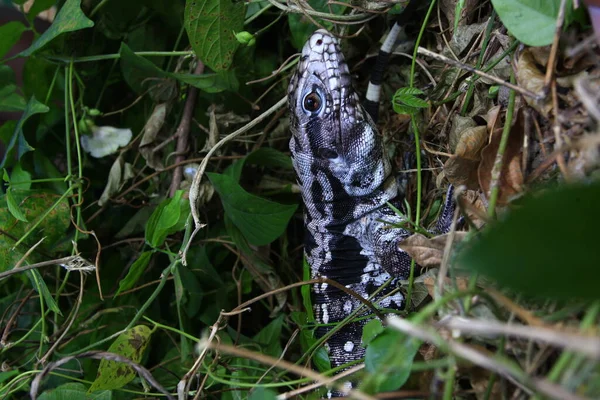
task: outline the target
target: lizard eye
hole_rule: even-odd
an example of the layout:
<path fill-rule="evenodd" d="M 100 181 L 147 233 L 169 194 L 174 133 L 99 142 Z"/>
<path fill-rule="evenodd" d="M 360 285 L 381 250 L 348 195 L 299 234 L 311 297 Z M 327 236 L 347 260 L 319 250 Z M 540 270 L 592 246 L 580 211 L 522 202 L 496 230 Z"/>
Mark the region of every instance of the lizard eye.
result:
<path fill-rule="evenodd" d="M 303 102 L 303 106 L 304 110 L 310 113 L 315 113 L 319 112 L 322 106 L 322 100 L 320 94 L 314 91 L 309 93 L 304 97 Z"/>

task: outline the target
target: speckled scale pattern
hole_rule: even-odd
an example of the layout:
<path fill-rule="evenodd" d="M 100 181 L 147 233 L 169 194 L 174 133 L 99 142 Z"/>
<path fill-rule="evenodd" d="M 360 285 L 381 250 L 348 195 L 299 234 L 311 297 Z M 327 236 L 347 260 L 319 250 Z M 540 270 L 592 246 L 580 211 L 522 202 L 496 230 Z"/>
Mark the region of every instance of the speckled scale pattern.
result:
<path fill-rule="evenodd" d="M 362 107 L 351 83 L 351 78 L 337 39 L 325 30 L 318 30 L 306 42 L 296 71 L 290 82 L 289 94 L 290 123 L 292 134 L 290 148 L 304 203 L 304 216 L 306 231 L 305 252 L 313 277 L 327 277 L 340 283 L 367 299 L 388 280 L 394 279 L 374 300 L 383 308 L 400 309 L 404 300 L 400 293 L 388 296 L 395 287 L 397 279 L 407 279 L 410 268 L 410 257 L 397 247 L 398 242 L 409 236 L 409 232 L 400 228 L 392 228 L 389 224 L 401 224 L 403 220 L 387 206 L 388 202 L 400 207 L 399 189 L 374 123 Z M 318 336 L 322 336 L 361 305 L 359 300 L 327 284 L 318 284 L 313 286 L 315 315 L 318 322 L 325 325 L 317 329 Z M 332 366 L 336 367 L 364 357 L 365 351 L 361 344 L 362 329 L 368 320 L 364 319 L 346 325 L 328 340 L 327 347 Z M 319 110 L 311 112 L 304 109 L 303 100 L 310 93 L 317 93 L 322 102 Z"/>

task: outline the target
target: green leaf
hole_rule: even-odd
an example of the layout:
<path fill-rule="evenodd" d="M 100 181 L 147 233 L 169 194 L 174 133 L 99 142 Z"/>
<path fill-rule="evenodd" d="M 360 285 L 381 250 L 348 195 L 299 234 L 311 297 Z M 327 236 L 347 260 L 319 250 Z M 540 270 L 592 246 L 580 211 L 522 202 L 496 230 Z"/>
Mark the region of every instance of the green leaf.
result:
<path fill-rule="evenodd" d="M 282 351 L 280 341 L 282 327 L 284 320 L 283 315 L 280 315 L 272 321 L 254 336 L 255 341 L 263 346 L 262 353 L 275 357 L 279 357 Z"/>
<path fill-rule="evenodd" d="M 60 310 L 41 275 L 37 269 L 33 269 L 26 272 L 32 284 L 32 286 L 41 296 L 49 309 L 59 315 L 63 315 Z"/>
<path fill-rule="evenodd" d="M 148 265 L 153 253 L 152 251 L 146 251 L 141 254 L 138 258 L 131 266 L 125 278 L 122 279 L 119 283 L 119 287 L 115 295 L 115 297 L 120 293 L 124 291 L 128 290 L 134 287 L 134 286 L 142 275 Z"/>
<path fill-rule="evenodd" d="M 23 131 L 23 127 L 26 121 L 32 116 L 39 113 L 44 113 L 49 111 L 49 108 L 32 97 L 28 103 L 20 119 L 17 124 L 9 141 L 6 146 L 5 154 L 0 164 L 0 168 L 12 165 L 12 161 L 14 161 L 15 153 L 18 161 L 26 152 L 34 150 L 34 148 L 29 145 L 26 140 Z"/>
<path fill-rule="evenodd" d="M 180 203 L 188 199 L 181 199 L 184 192 L 183 190 L 178 190 L 173 198 L 164 200 L 154 211 L 147 222 L 145 237 L 149 245 L 156 248 L 161 246 L 168 235 L 175 232 L 180 220 L 182 208 Z"/>
<path fill-rule="evenodd" d="M 404 385 L 409 378 L 413 361 L 416 354 L 420 346 L 420 342 L 414 338 L 408 337 L 397 331 L 387 328 L 382 333 L 372 340 L 366 350 L 365 367 L 370 374 L 363 382 L 361 389 L 369 393 L 375 393 L 396 390 Z"/>
<path fill-rule="evenodd" d="M 215 93 L 227 90 L 237 90 L 239 85 L 236 77 L 234 71 L 227 71 L 220 73 L 206 73 L 199 75 L 176 73 L 170 73 L 159 68 L 153 63 L 147 59 L 137 55 L 124 43 L 122 43 L 119 51 L 120 55 L 121 68 L 125 79 L 132 88 L 139 92 L 143 92 L 151 85 L 155 84 L 151 78 L 175 79 L 195 87 L 208 93 Z"/>
<path fill-rule="evenodd" d="M 107 390 L 91 394 L 86 394 L 86 387 L 83 383 L 71 382 L 70 383 L 66 383 L 55 388 L 51 389 L 45 391 L 36 398 L 40 400 L 112 400 L 112 392 Z"/>
<path fill-rule="evenodd" d="M 277 393 L 269 389 L 260 386 L 255 389 L 251 391 L 250 395 L 247 400 L 276 400 L 277 398 Z"/>
<path fill-rule="evenodd" d="M 22 211 L 20 210 L 18 202 L 15 199 L 13 195 L 12 190 L 13 189 L 9 188 L 6 193 L 6 199 L 9 211 L 16 219 L 24 222 L 28 222 L 26 217 Z"/>
<path fill-rule="evenodd" d="M 393 106 L 395 111 L 400 114 L 412 114 L 416 112 L 420 108 L 427 108 L 430 104 L 426 101 L 415 96 L 422 95 L 423 93 L 420 89 L 414 88 L 399 88 L 395 93 L 392 100 Z"/>
<path fill-rule="evenodd" d="M 397 102 L 399 102 L 407 106 L 417 108 L 427 108 L 430 104 L 426 101 L 417 97 L 409 95 L 405 95 L 407 96 L 396 97 L 393 99 Z"/>
<path fill-rule="evenodd" d="M 323 347 L 319 347 L 313 356 L 312 360 L 319 371 L 324 372 L 332 369 L 331 362 L 327 350 Z"/>
<path fill-rule="evenodd" d="M 203 91 L 209 93 L 217 93 L 226 90 L 237 91 L 239 87 L 239 83 L 233 69 L 225 71 L 221 71 L 216 73 L 205 73 L 201 75 L 174 73 L 170 74 L 172 77 L 184 83 L 186 83 Z"/>
<path fill-rule="evenodd" d="M 292 161 L 290 156 L 275 149 L 268 147 L 262 147 L 245 156 L 246 163 L 268 167 L 277 168 L 281 168 L 291 170 L 293 169 Z"/>
<path fill-rule="evenodd" d="M 393 103 L 393 107 L 394 111 L 398 114 L 401 114 L 412 115 L 418 112 L 418 109 L 413 107 L 408 106 L 396 103 Z"/>
<path fill-rule="evenodd" d="M 248 193 L 230 176 L 213 173 L 206 173 L 221 199 L 225 212 L 250 243 L 256 245 L 264 245 L 270 243 L 279 237 L 285 230 L 290 219 L 296 210 L 297 205 L 283 205 Z"/>
<path fill-rule="evenodd" d="M 21 166 L 21 163 L 17 163 L 12 169 L 10 179 L 10 187 L 14 189 L 23 190 L 29 190 L 31 186 L 31 174 L 23 169 Z"/>
<path fill-rule="evenodd" d="M 593 221 L 600 221 L 600 209 L 597 204 L 600 197 L 600 183 L 596 182 L 592 185 L 580 186 L 567 186 L 545 191 L 536 196 L 525 199 L 501 221 L 488 227 L 478 238 L 471 240 L 468 245 L 458 256 L 457 266 L 479 272 L 494 279 L 500 284 L 528 295 L 546 298 L 570 300 L 580 298 L 591 300 L 600 299 L 600 292 L 597 284 L 600 280 L 600 253 L 597 249 L 597 229 Z"/>
<path fill-rule="evenodd" d="M 109 347 L 108 352 L 115 353 L 125 357 L 136 363 L 140 362 L 145 350 L 149 343 L 152 331 L 146 325 L 138 325 L 121 334 Z M 102 359 L 99 366 L 97 376 L 95 380 L 87 392 L 90 393 L 100 390 L 109 390 L 121 388 L 134 379 L 137 374 L 132 368 L 125 364 L 119 362 Z"/>
<path fill-rule="evenodd" d="M 26 103 L 23 97 L 17 91 L 16 78 L 13 69 L 7 65 L 0 65 L 0 111 L 15 112 L 23 111 L 25 109 Z"/>
<path fill-rule="evenodd" d="M 52 24 L 41 36 L 37 38 L 29 48 L 20 53 L 21 56 L 29 56 L 50 42 L 63 33 L 71 32 L 87 28 L 93 27 L 94 23 L 89 19 L 85 15 L 80 8 L 81 0 L 67 0 L 56 16 Z"/>
<path fill-rule="evenodd" d="M 235 37 L 234 33 L 243 30 L 243 25 L 245 10 L 243 2 L 228 0 L 186 0 L 184 19 L 185 27 L 191 45 L 198 58 L 208 66 L 215 71 L 223 71 L 230 68 L 234 54 L 239 44 Z"/>
<path fill-rule="evenodd" d="M 60 250 L 55 244 L 64 238 L 66 229 L 70 226 L 70 208 L 66 198 L 59 201 L 59 196 L 51 193 L 14 190 L 12 194 L 21 211 L 29 222 L 23 222 L 16 219 L 9 211 L 6 196 L 0 197 L 0 272 L 12 268 L 30 247 L 44 236 L 46 238 L 38 248 L 49 254 L 54 254 Z M 13 249 L 14 244 L 33 227 L 47 211 L 47 216 L 19 247 Z M 34 252 L 28 258 L 29 264 L 39 261 L 39 252 Z"/>
<path fill-rule="evenodd" d="M 404 88 L 400 88 L 395 92 L 394 97 L 397 96 L 401 96 L 410 95 L 414 96 L 419 95 L 424 95 L 424 92 L 420 89 L 413 87 L 402 87 Z"/>
<path fill-rule="evenodd" d="M 191 271 L 189 267 L 179 264 L 177 269 L 181 276 L 183 288 L 185 289 L 185 293 L 183 301 L 185 313 L 190 318 L 194 318 L 199 311 L 204 296 L 204 292 L 195 274 Z"/>
<path fill-rule="evenodd" d="M 19 40 L 23 32 L 28 29 L 20 22 L 16 21 L 11 21 L 0 26 L 0 59 L 4 57 L 8 52 Z"/>
<path fill-rule="evenodd" d="M 551 44 L 554 37 L 558 12 L 561 0 L 492 0 L 493 6 L 506 28 L 520 41 L 527 45 L 534 46 L 543 46 Z M 570 16 L 572 12 L 572 1 L 568 0 L 566 6 L 566 21 L 570 21 Z"/>
<path fill-rule="evenodd" d="M 362 343 L 365 347 L 378 335 L 382 333 L 384 329 L 380 320 L 378 319 L 372 319 L 364 326 L 362 336 Z"/>

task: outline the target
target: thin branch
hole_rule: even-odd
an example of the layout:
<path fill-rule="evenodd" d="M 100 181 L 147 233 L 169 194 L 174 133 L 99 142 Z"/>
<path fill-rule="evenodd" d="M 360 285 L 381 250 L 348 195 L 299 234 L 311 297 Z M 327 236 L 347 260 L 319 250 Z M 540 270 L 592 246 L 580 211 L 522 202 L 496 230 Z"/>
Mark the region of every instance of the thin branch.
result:
<path fill-rule="evenodd" d="M 182 115 L 179 125 L 174 136 L 177 136 L 176 154 L 175 165 L 185 160 L 185 155 L 188 149 L 189 136 L 191 123 L 194 113 L 198 91 L 197 87 L 189 86 L 187 96 Z M 178 189 L 182 180 L 183 174 L 183 170 L 181 166 L 178 166 L 174 171 L 169 193 L 169 197 L 173 197 Z M 202 75 L 205 67 L 203 62 L 198 59 L 197 65 L 194 71 L 193 75 Z"/>
<path fill-rule="evenodd" d="M 565 390 L 560 386 L 545 380 L 531 377 L 521 370 L 514 364 L 505 359 L 499 359 L 497 355 L 493 358 L 466 345 L 447 338 L 443 338 L 438 334 L 430 329 L 416 325 L 409 321 L 391 315 L 387 320 L 389 326 L 409 335 L 434 344 L 442 350 L 469 361 L 476 365 L 494 372 L 507 378 L 516 383 L 524 384 L 533 388 L 543 394 L 551 398 L 559 400 L 583 400 L 585 399 Z"/>
<path fill-rule="evenodd" d="M 464 318 L 460 317 L 452 317 L 442 321 L 438 324 L 452 330 L 457 330 L 471 334 L 490 336 L 505 335 L 539 341 L 563 348 L 579 352 L 593 359 L 600 360 L 600 337 L 596 336 L 589 336 L 566 332 L 555 329 L 522 325 L 508 324 L 504 324 L 493 321 L 488 321 Z"/>
<path fill-rule="evenodd" d="M 437 60 L 454 66 L 476 74 L 508 88 L 516 91 L 524 96 L 526 96 L 538 100 L 544 97 L 543 94 L 537 94 L 529 90 L 520 87 L 512 83 L 503 80 L 471 66 L 454 60 L 419 46 L 418 51 L 420 55 L 433 58 Z"/>

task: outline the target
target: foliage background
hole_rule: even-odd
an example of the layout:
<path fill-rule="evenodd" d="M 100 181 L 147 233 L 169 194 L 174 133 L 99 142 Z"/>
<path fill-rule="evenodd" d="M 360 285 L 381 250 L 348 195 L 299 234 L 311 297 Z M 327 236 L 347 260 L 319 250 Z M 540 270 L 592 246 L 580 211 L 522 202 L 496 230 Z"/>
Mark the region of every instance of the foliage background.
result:
<path fill-rule="evenodd" d="M 288 154 L 288 123 L 282 103 L 297 52 L 316 25 L 348 35 L 343 44 L 360 92 L 364 90 L 386 22 L 385 13 L 397 14 L 403 7 L 369 2 L 345 4 L 315 1 L 303 7 L 291 2 L 210 0 L 64 1 L 5 2 L 0 30 L 0 136 L 4 184 L 0 212 L 0 395 L 20 399 L 32 392 L 43 398 L 131 398 L 176 395 L 178 382 L 190 397 L 264 399 L 326 378 L 308 374 L 302 366 L 328 372 L 327 355 L 314 335 L 307 285 L 296 284 L 309 276 L 302 263 L 303 226 L 298 191 Z M 407 217 L 425 228 L 435 219 L 442 191 L 435 182 L 445 178 L 468 187 L 464 211 L 473 234 L 508 208 L 521 209 L 471 242 L 452 265 L 444 291 L 435 291 L 449 269 L 434 270 L 402 288 L 414 308 L 404 312 L 420 331 L 408 334 L 373 323 L 363 339 L 369 347 L 362 389 L 367 394 L 399 389 L 404 395 L 485 398 L 534 393 L 596 397 L 600 392 L 598 358 L 598 254 L 593 249 L 598 210 L 597 161 L 593 95 L 559 80 L 561 99 L 526 101 L 488 79 L 475 83 L 446 63 L 428 63 L 438 85 L 428 86 L 427 74 L 397 59 L 384 86 L 382 133 L 399 169 L 406 165 L 404 158 L 421 141 L 436 149 L 415 166 L 424 182 L 409 178 Z M 586 86 L 597 85 L 597 56 L 591 44 L 574 56 L 566 53 L 591 31 L 584 11 L 566 2 L 565 32 L 557 68 L 544 88 L 544 68 L 554 71 L 548 47 L 529 47 L 514 54 L 517 45 L 546 46 L 554 40 L 560 1 L 495 1 L 439 1 L 431 10 L 424 1 L 407 28 L 413 37 L 424 27 L 421 45 L 448 55 L 455 51 L 462 60 L 482 69 L 496 59 L 505 63 L 493 73 L 535 94 L 557 87 L 557 78 L 586 75 Z M 427 331 L 436 321 L 457 315 L 500 324 L 518 318 L 532 336 L 468 336 L 448 345 L 443 333 Z M 444 266 L 439 243 L 418 244 L 407 242 L 420 265 Z M 469 346 L 499 364 L 477 364 L 455 346 Z M 193 236 L 190 196 L 205 227 Z M 490 277 L 510 288 L 509 297 L 492 291 Z M 437 250 L 435 262 L 424 258 L 422 249 Z M 194 173 L 207 171 L 197 187 L 192 184 Z M 534 147 L 523 149 L 523 135 L 532 139 Z M 572 342 L 590 340 L 588 347 L 573 348 Z M 495 165 L 508 179 L 491 176 Z M 552 148 L 563 150 L 566 160 L 552 154 Z M 559 338 L 553 342 L 543 335 L 551 331 Z M 541 55 L 527 65 L 529 53 Z M 221 348 L 205 352 L 207 343 Z M 249 300 L 251 311 L 239 312 Z M 134 362 L 126 369 L 122 356 Z M 39 268 L 12 271 L 29 265 Z M 319 398 L 316 391 L 303 397 Z"/>

